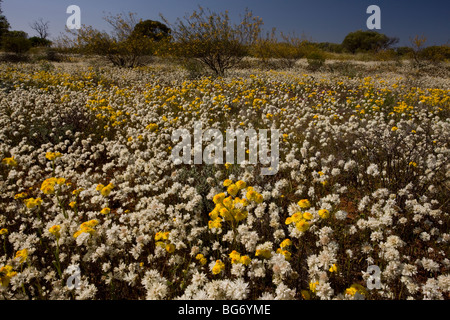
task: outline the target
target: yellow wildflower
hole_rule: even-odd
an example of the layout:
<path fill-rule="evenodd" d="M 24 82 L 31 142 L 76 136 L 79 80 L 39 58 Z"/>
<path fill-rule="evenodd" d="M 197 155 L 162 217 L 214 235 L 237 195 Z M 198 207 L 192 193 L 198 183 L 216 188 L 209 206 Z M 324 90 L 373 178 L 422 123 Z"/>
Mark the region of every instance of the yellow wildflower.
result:
<path fill-rule="evenodd" d="M 212 269 L 212 273 L 216 275 L 222 272 L 225 268 L 225 264 L 220 260 L 216 260 L 216 262 Z"/>
<path fill-rule="evenodd" d="M 228 194 L 232 195 L 230 196 L 234 196 L 239 192 L 239 188 L 234 184 L 232 184 L 228 186 L 227 190 Z"/>
<path fill-rule="evenodd" d="M 306 290 L 301 290 L 301 294 L 304 300 L 310 300 L 311 297 L 309 292 Z"/>
<path fill-rule="evenodd" d="M 221 226 L 222 219 L 219 217 L 215 218 L 217 219 L 211 220 L 208 222 L 208 226 L 210 229 L 217 228 L 222 228 L 222 224 Z"/>
<path fill-rule="evenodd" d="M 263 196 L 261 194 L 257 193 L 256 194 L 255 199 L 254 201 L 258 204 L 262 203 L 263 201 Z"/>
<path fill-rule="evenodd" d="M 333 272 L 337 272 L 338 268 L 337 270 L 337 265 L 336 264 L 332 264 L 332 265 L 329 269 L 329 271 L 333 273 Z"/>
<path fill-rule="evenodd" d="M 45 194 L 53 194 L 55 191 L 55 184 L 57 183 L 57 179 L 52 177 L 53 178 L 51 178 L 44 180 L 41 186 L 41 191 Z"/>
<path fill-rule="evenodd" d="M 198 260 L 199 261 L 201 265 L 205 265 L 207 263 L 207 259 L 205 258 L 203 254 L 197 254 L 196 256 L 196 260 Z"/>
<path fill-rule="evenodd" d="M 216 204 L 222 203 L 226 196 L 225 193 L 221 193 L 216 195 L 213 197 L 213 202 Z"/>
<path fill-rule="evenodd" d="M 272 255 L 271 256 L 271 251 L 266 249 L 257 249 L 255 253 L 255 256 L 264 258 L 269 259 Z"/>
<path fill-rule="evenodd" d="M 353 296 L 357 293 L 364 295 L 368 294 L 367 293 L 367 292 L 363 286 L 359 284 L 355 283 L 350 286 L 350 287 L 346 289 L 345 293 L 349 295 Z"/>
<path fill-rule="evenodd" d="M 17 166 L 17 163 L 13 156 L 13 157 L 5 158 L 1 161 L 6 165 L 11 166 Z"/>
<path fill-rule="evenodd" d="M 173 253 L 175 250 L 175 245 L 174 245 L 170 243 L 168 244 L 166 244 L 165 248 L 168 253 Z"/>
<path fill-rule="evenodd" d="M 281 249 L 282 248 L 288 247 L 292 245 L 292 241 L 290 239 L 286 239 L 282 241 L 280 245 Z"/>
<path fill-rule="evenodd" d="M 296 223 L 296 227 L 299 231 L 303 232 L 307 230 L 308 230 L 309 226 L 309 224 L 306 220 L 302 219 Z"/>
<path fill-rule="evenodd" d="M 16 252 L 16 254 L 15 258 L 19 258 L 19 263 L 21 263 L 25 262 L 28 256 L 28 250 L 26 249 L 22 249 L 24 250 L 20 250 Z"/>
<path fill-rule="evenodd" d="M 17 275 L 17 272 L 12 271 L 13 269 L 13 267 L 9 265 L 7 265 L 5 266 L 0 268 L 0 281 L 2 286 L 4 287 L 8 286 L 9 283 L 11 278 L 16 275 Z"/>
<path fill-rule="evenodd" d="M 57 158 L 62 156 L 61 153 L 57 152 L 47 152 L 46 154 L 46 158 L 51 161 L 53 161 Z"/>
<path fill-rule="evenodd" d="M 236 188 L 242 189 L 246 188 L 246 182 L 245 182 L 241 180 L 237 181 L 235 185 L 238 187 Z"/>
<path fill-rule="evenodd" d="M 150 130 L 152 132 L 156 132 L 158 129 L 158 125 L 155 123 L 150 123 L 150 124 L 146 126 L 146 129 Z"/>
<path fill-rule="evenodd" d="M 22 193 L 16 194 L 14 197 L 14 199 L 22 199 L 26 197 L 27 195 L 27 193 L 23 192 Z"/>
<path fill-rule="evenodd" d="M 323 219 L 327 219 L 329 216 L 329 211 L 326 209 L 322 209 L 318 211 L 319 216 Z"/>
<path fill-rule="evenodd" d="M 24 200 L 25 204 L 26 205 L 28 209 L 34 209 L 36 207 L 41 205 L 42 203 L 42 199 L 40 198 L 35 198 L 37 199 L 31 198 Z"/>
<path fill-rule="evenodd" d="M 310 291 L 314 293 L 316 292 L 316 286 L 320 283 L 317 281 L 315 282 L 310 282 L 309 285 Z"/>
<path fill-rule="evenodd" d="M 303 199 L 298 202 L 298 206 L 303 209 L 306 209 L 310 207 L 310 203 L 307 199 Z"/>
<path fill-rule="evenodd" d="M 291 254 L 288 250 L 284 250 L 280 248 L 278 248 L 276 252 L 276 253 L 281 254 L 284 256 L 286 261 L 289 261 L 291 258 Z"/>
<path fill-rule="evenodd" d="M 236 250 L 233 250 L 229 255 L 231 259 L 231 263 L 233 264 L 235 263 L 239 263 L 240 261 L 241 256 L 240 255 Z"/>
<path fill-rule="evenodd" d="M 105 196 L 105 197 L 109 195 L 114 187 L 115 186 L 111 183 L 101 189 L 100 191 L 101 195 Z"/>
<path fill-rule="evenodd" d="M 49 232 L 54 235 L 57 239 L 60 237 L 60 229 L 61 229 L 59 225 L 55 225 L 50 228 L 49 227 Z"/>
<path fill-rule="evenodd" d="M 313 216 L 310 212 L 307 212 L 303 213 L 303 218 L 306 220 L 310 220 L 314 217 Z"/>

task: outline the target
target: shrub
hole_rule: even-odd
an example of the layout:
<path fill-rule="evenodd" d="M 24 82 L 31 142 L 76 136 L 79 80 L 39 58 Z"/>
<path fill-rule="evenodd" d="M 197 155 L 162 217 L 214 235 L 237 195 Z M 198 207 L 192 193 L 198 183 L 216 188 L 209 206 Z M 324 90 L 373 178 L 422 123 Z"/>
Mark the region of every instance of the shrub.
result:
<path fill-rule="evenodd" d="M 131 35 L 137 38 L 143 38 L 147 37 L 156 42 L 166 40 L 170 40 L 171 36 L 171 30 L 164 24 L 158 21 L 148 20 L 141 21 L 136 24 Z"/>
<path fill-rule="evenodd" d="M 110 62 L 117 66 L 124 67 L 135 67 L 144 63 L 145 56 L 154 54 L 156 49 L 155 42 L 151 37 L 145 36 L 138 30 L 134 32 L 135 26 L 139 25 L 133 13 L 129 13 L 128 17 L 121 14 L 114 16 L 110 16 L 103 18 L 113 27 L 113 31 L 111 35 L 107 33 L 96 30 L 89 26 L 84 26 L 76 32 L 76 38 L 74 46 L 80 53 L 106 56 Z"/>
<path fill-rule="evenodd" d="M 201 6 L 198 11 L 194 11 L 190 16 L 185 16 L 184 20 L 178 19 L 172 30 L 175 42 L 171 47 L 171 51 L 174 56 L 184 59 L 192 59 L 198 61 L 217 75 L 223 75 L 229 69 L 236 65 L 246 55 L 248 46 L 255 42 L 260 32 L 261 19 L 252 15 L 251 11 L 246 10 L 245 14 L 239 24 L 232 24 L 229 17 L 228 12 L 216 13 L 209 10 L 205 11 Z M 163 18 L 166 23 L 168 21 Z"/>
<path fill-rule="evenodd" d="M 411 47 L 407 47 L 403 46 L 404 47 L 399 47 L 395 49 L 396 52 L 398 56 L 403 57 L 411 58 L 409 57 L 411 57 L 413 53 L 413 49 Z"/>
<path fill-rule="evenodd" d="M 316 71 L 323 67 L 325 63 L 325 57 L 323 53 L 319 51 L 318 51 L 310 53 L 307 57 L 308 69 L 312 71 Z"/>
<path fill-rule="evenodd" d="M 432 46 L 424 48 L 419 54 L 420 58 L 424 60 L 427 60 L 434 63 L 442 62 L 442 61 L 450 59 L 450 46 L 444 46 L 446 45 L 442 46 Z"/>
<path fill-rule="evenodd" d="M 391 38 L 383 34 L 381 34 L 375 31 L 364 31 L 360 30 L 358 31 L 349 33 L 345 38 L 342 43 L 342 47 L 353 54 L 359 52 L 370 52 L 368 51 L 376 52 L 383 49 L 387 49 L 391 46 L 400 40 L 397 38 Z"/>
<path fill-rule="evenodd" d="M 393 49 L 388 49 L 386 50 L 382 50 L 376 53 L 375 55 L 375 59 L 379 61 L 388 61 L 395 60 L 398 56 L 395 50 Z"/>
<path fill-rule="evenodd" d="M 50 40 L 38 37 L 31 37 L 29 39 L 31 43 L 32 47 L 50 47 L 52 43 Z"/>
<path fill-rule="evenodd" d="M 292 68 L 295 64 L 297 60 L 303 58 L 305 54 L 304 49 L 302 46 L 306 41 L 299 38 L 294 35 L 286 35 L 281 32 L 280 34 L 282 41 L 278 41 L 274 28 L 271 33 L 264 38 L 259 38 L 254 44 L 251 49 L 254 56 L 260 59 L 264 65 L 273 67 L 274 65 L 271 59 L 275 59 L 285 68 Z"/>
<path fill-rule="evenodd" d="M 362 72 L 363 71 L 359 70 L 358 66 L 351 62 L 345 61 L 338 61 L 327 65 L 331 72 L 350 78 L 354 78 L 358 76 L 358 74 Z"/>
<path fill-rule="evenodd" d="M 9 31 L 3 38 L 2 44 L 3 48 L 6 52 L 10 52 L 14 53 L 19 56 L 20 56 L 27 52 L 31 49 L 31 41 L 27 38 L 27 34 L 22 31 Z"/>

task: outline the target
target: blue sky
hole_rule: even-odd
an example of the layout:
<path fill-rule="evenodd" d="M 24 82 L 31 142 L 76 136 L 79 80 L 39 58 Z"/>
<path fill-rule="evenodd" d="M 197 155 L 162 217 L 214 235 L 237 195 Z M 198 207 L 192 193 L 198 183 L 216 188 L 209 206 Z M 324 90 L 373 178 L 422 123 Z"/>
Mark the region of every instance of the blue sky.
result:
<path fill-rule="evenodd" d="M 378 5 L 381 9 L 381 32 L 389 36 L 400 37 L 400 45 L 410 45 L 409 39 L 417 35 L 424 35 L 428 38 L 427 45 L 433 45 L 450 44 L 450 0 L 440 0 L 415 1 L 407 0 L 246 0 L 210 1 L 170 0 L 159 1 L 153 0 L 4 0 L 2 6 L 4 13 L 11 25 L 11 29 L 26 31 L 30 36 L 37 35 L 28 25 L 39 18 L 50 21 L 50 38 L 55 38 L 64 32 L 64 28 L 68 15 L 65 11 L 69 5 L 78 5 L 81 9 L 81 23 L 92 26 L 98 29 L 108 31 L 108 26 L 102 18 L 107 14 L 134 12 L 139 18 L 155 20 L 160 20 L 159 13 L 163 14 L 170 22 L 175 22 L 176 18 L 191 12 L 201 5 L 214 11 L 221 11 L 228 10 L 232 18 L 237 19 L 247 6 L 253 13 L 263 19 L 265 30 L 271 30 L 272 26 L 283 32 L 294 32 L 298 35 L 304 34 L 313 41 L 341 43 L 345 36 L 350 32 L 361 29 L 366 30 L 366 21 L 369 16 L 366 12 L 367 7 L 372 4 Z"/>

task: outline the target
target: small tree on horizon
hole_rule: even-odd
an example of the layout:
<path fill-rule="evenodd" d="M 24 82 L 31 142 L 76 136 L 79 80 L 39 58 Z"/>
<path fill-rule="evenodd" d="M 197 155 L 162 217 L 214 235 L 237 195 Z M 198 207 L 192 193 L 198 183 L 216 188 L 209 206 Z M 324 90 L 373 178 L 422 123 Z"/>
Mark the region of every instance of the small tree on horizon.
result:
<path fill-rule="evenodd" d="M 0 48 L 2 47 L 3 37 L 7 34 L 10 27 L 10 25 L 6 18 L 2 13 L 3 13 L 1 6 L 2 2 L 2 0 L 0 0 Z"/>
<path fill-rule="evenodd" d="M 258 38 L 260 31 L 260 27 L 263 23 L 261 18 L 253 16 L 252 12 L 247 9 L 244 16 L 241 19 L 240 23 L 232 23 L 227 11 L 219 13 L 214 12 L 200 8 L 193 12 L 190 16 L 186 16 L 182 19 L 177 19 L 175 25 L 171 27 L 174 40 L 172 51 L 175 56 L 197 61 L 211 70 L 217 75 L 222 76 L 229 69 L 239 63 L 246 54 L 248 49 Z M 166 19 L 162 17 L 163 21 L 170 26 Z"/>
<path fill-rule="evenodd" d="M 49 21 L 44 21 L 43 18 L 39 18 L 39 19 L 30 24 L 30 28 L 34 30 L 38 33 L 38 37 L 44 40 L 48 40 L 47 39 L 50 34 L 49 33 Z"/>
<path fill-rule="evenodd" d="M 389 37 L 385 35 L 372 30 L 366 31 L 359 30 L 354 32 L 350 32 L 345 38 L 342 43 L 343 48 L 353 54 L 360 52 L 377 52 L 381 50 L 385 50 L 395 44 L 399 42 L 399 39 L 395 37 Z"/>
<path fill-rule="evenodd" d="M 128 15 L 123 14 L 111 15 L 104 17 L 104 20 L 108 22 L 113 29 L 110 34 L 95 29 L 90 26 L 83 25 L 79 30 L 75 31 L 68 30 L 74 37 L 74 41 L 67 38 L 63 39 L 66 46 L 71 43 L 71 46 L 81 53 L 106 56 L 108 60 L 117 66 L 124 67 L 135 67 L 141 65 L 145 56 L 154 54 L 155 48 L 155 41 L 149 37 L 145 37 L 134 32 L 136 26 L 140 23 L 137 19 L 134 13 L 128 13 Z"/>

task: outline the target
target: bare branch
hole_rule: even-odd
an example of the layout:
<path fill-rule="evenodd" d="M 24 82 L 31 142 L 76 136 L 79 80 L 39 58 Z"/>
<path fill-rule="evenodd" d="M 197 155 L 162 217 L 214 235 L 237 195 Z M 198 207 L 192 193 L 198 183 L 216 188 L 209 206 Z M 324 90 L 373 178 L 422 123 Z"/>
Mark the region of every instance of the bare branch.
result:
<path fill-rule="evenodd" d="M 37 32 L 40 38 L 45 39 L 50 35 L 48 29 L 49 31 L 49 21 L 44 21 L 43 18 L 39 18 L 39 19 L 30 24 L 30 27 Z"/>

